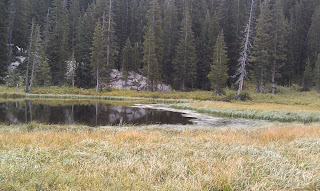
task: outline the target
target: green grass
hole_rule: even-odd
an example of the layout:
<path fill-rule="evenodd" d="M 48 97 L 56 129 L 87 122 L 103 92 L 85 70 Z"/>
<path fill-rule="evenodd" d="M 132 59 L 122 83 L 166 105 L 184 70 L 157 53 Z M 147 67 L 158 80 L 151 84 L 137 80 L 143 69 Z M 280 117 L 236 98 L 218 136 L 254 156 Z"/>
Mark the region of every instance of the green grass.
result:
<path fill-rule="evenodd" d="M 213 94 L 213 92 L 207 91 L 202 91 L 182 92 L 178 91 L 168 92 L 155 92 L 145 91 L 123 90 L 118 90 L 114 89 L 110 91 L 95 92 L 95 89 L 85 89 L 75 88 L 64 86 L 61 87 L 53 86 L 46 88 L 42 88 L 34 89 L 31 95 L 23 93 L 23 88 L 19 88 L 18 90 L 4 86 L 0 86 L 0 97 L 5 98 L 13 98 L 36 97 L 40 97 L 39 94 L 45 97 L 50 98 L 59 95 L 62 97 L 84 98 L 83 97 L 99 99 L 107 99 L 111 97 L 117 97 L 120 99 L 140 98 L 145 99 L 145 98 L 154 99 L 188 100 L 209 101 L 230 101 L 231 98 L 233 98 L 237 91 L 227 90 L 226 89 L 227 95 L 218 97 Z M 294 88 L 278 87 L 278 93 L 274 95 L 272 94 L 260 94 L 254 93 L 252 86 L 249 91 L 250 97 L 253 99 L 248 102 L 261 103 L 269 103 L 291 105 L 315 105 L 320 107 L 320 94 L 317 94 L 316 91 L 306 92 L 299 92 Z"/>
<path fill-rule="evenodd" d="M 116 97 L 120 99 L 128 99 L 133 98 L 138 99 L 138 98 L 142 99 L 173 100 L 208 100 L 212 99 L 212 92 L 206 91 L 182 92 L 175 91 L 171 92 L 157 92 L 145 91 L 123 90 L 119 90 L 113 89 L 110 91 L 95 92 L 95 89 L 84 89 L 67 87 L 63 86 L 61 87 L 53 86 L 46 88 L 33 89 L 32 94 L 25 94 L 21 88 L 17 92 L 15 88 L 9 88 L 4 86 L 0 86 L 0 97 L 7 98 L 33 97 L 36 95 L 47 95 L 49 98 L 55 95 L 66 96 L 71 96 L 71 95 L 75 98 L 80 98 L 85 97 L 89 98 L 106 99 L 112 99 L 109 97 Z"/>
<path fill-rule="evenodd" d="M 316 122 L 320 122 L 320 113 L 318 112 L 295 111 L 283 110 L 285 111 L 269 110 L 260 110 L 248 109 L 226 108 L 222 107 L 200 106 L 194 106 L 194 104 L 184 103 L 186 104 L 172 104 L 171 107 L 178 109 L 191 110 L 198 111 L 196 112 L 211 114 L 216 116 L 227 117 L 237 118 L 256 119 L 276 121 L 285 122 L 300 122 L 307 123 Z"/>
<path fill-rule="evenodd" d="M 33 124 L 4 126 L 0 124 L 0 190 L 320 190 L 320 147 L 319 143 L 320 131 L 320 124 L 308 125 L 295 124 L 287 125 L 274 124 L 262 127 L 250 128 L 208 128 L 189 126 L 160 126 L 92 128 L 83 126 L 71 126 Z"/>

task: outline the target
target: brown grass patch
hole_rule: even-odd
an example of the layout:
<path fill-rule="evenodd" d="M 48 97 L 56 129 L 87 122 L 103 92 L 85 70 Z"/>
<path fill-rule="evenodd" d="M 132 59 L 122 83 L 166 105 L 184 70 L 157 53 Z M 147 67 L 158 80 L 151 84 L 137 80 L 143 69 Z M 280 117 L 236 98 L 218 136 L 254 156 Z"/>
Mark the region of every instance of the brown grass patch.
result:
<path fill-rule="evenodd" d="M 302 126 L 304 125 L 296 126 L 290 126 L 286 125 L 288 126 L 283 126 L 278 128 L 274 128 L 268 129 L 258 133 L 257 135 L 257 139 L 263 142 L 282 141 L 292 141 L 298 139 L 319 138 L 320 138 L 320 126 Z"/>

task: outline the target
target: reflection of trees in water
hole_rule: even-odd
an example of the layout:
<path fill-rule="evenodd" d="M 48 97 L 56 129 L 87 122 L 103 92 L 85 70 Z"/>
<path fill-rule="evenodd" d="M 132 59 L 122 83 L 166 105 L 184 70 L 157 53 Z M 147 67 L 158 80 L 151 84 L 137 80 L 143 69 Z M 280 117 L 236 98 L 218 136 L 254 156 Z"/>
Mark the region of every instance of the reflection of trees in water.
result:
<path fill-rule="evenodd" d="M 138 119 L 139 119 L 145 116 L 147 112 L 146 113 L 145 109 L 139 108 L 135 108 L 123 106 L 111 106 L 105 105 L 101 107 L 100 115 L 104 115 L 101 117 L 107 120 L 104 121 L 107 123 L 113 124 L 117 124 L 122 123 L 122 120 L 125 123 L 131 123 Z"/>
<path fill-rule="evenodd" d="M 65 116 L 66 120 L 66 122 L 64 123 L 69 124 L 73 124 L 75 123 L 74 116 L 74 105 L 72 105 L 71 108 L 66 108 Z"/>
<path fill-rule="evenodd" d="M 146 109 L 141 108 L 137 108 L 121 106 L 115 106 L 109 108 L 106 113 L 108 113 L 109 121 L 109 122 L 113 124 L 117 124 L 120 123 L 120 120 L 123 119 L 123 122 L 128 123 L 132 123 L 139 119 L 140 119 L 146 116 L 147 114 Z"/>
<path fill-rule="evenodd" d="M 71 105 L 67 106 L 63 105 L 57 105 L 55 106 L 36 103 L 27 100 L 22 102 L 14 102 L 0 103 L 0 122 L 13 123 L 27 123 L 33 120 L 41 123 L 52 124 L 84 124 L 92 126 L 106 125 L 113 124 L 111 125 L 126 124 L 144 124 L 165 123 L 174 124 L 179 123 L 184 124 L 188 121 L 179 114 L 166 111 L 161 111 L 145 108 L 105 105 L 97 103 L 93 105 Z"/>

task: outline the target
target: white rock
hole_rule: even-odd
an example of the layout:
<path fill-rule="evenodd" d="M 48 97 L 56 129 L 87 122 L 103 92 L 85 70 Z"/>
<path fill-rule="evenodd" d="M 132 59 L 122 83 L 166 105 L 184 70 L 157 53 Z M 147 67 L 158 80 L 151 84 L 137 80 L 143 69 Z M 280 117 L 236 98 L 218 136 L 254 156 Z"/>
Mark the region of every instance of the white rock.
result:
<path fill-rule="evenodd" d="M 139 91 L 143 91 L 147 89 L 147 78 L 137 73 L 132 71 L 130 72 L 128 72 L 128 76 L 126 81 L 124 80 L 121 72 L 117 70 L 113 69 L 110 75 L 111 77 L 111 82 L 110 87 L 116 89 L 135 90 Z M 157 86 L 157 90 L 160 91 L 171 92 L 171 87 L 168 85 L 162 84 L 158 84 Z"/>

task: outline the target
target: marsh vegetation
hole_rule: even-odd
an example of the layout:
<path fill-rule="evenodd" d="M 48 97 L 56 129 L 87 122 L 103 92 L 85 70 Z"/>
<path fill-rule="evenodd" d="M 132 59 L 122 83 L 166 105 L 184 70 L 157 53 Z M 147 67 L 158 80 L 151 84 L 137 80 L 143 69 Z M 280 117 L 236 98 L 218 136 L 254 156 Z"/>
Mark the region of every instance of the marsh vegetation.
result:
<path fill-rule="evenodd" d="M 282 94 L 251 94 L 251 99 L 246 101 L 231 100 L 227 102 L 216 101 L 211 92 L 195 92 L 188 94 L 184 92 L 161 93 L 155 92 L 114 91 L 97 93 L 93 90 L 84 90 L 73 88 L 34 89 L 45 94 L 27 94 L 8 88 L 2 87 L 0 103 L 9 101 L 14 103 L 28 98 L 36 105 L 46 104 L 52 106 L 89 105 L 93 103 L 116 105 L 115 100 L 125 101 L 124 105 L 130 106 L 134 103 L 165 103 L 177 108 L 190 109 L 215 116 L 226 116 L 236 118 L 268 119 L 275 122 L 259 123 L 255 125 L 240 126 L 236 124 L 218 127 L 213 125 L 151 125 L 134 126 L 130 125 L 91 127 L 84 125 L 50 125 L 33 122 L 24 124 L 0 125 L 0 190 L 19 190 L 23 189 L 40 190 L 260 190 L 320 190 L 319 154 L 320 124 L 314 122 L 319 121 L 320 106 L 319 95 L 311 92 L 297 92 L 293 95 L 291 89 L 284 89 Z M 289 121 L 292 123 L 283 123 L 278 121 Z M 60 99 L 69 99 L 62 103 Z M 208 95 L 210 99 L 203 98 Z"/>
<path fill-rule="evenodd" d="M 312 125 L 290 124 L 276 124 L 251 128 L 207 128 L 192 126 L 159 126 L 117 127 L 92 128 L 84 126 L 73 126 L 45 125 L 32 123 L 27 125 L 9 126 L 0 125 L 0 190 L 19 190 L 23 189 L 40 190 L 262 190 L 320 190 L 320 173 L 319 148 L 320 126 L 316 124 Z"/>

